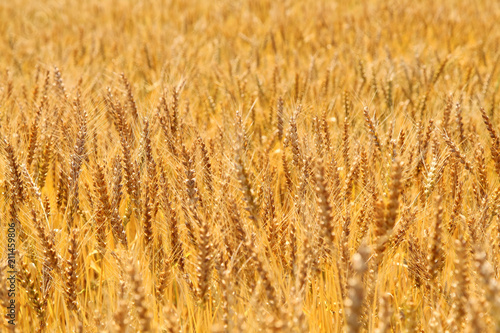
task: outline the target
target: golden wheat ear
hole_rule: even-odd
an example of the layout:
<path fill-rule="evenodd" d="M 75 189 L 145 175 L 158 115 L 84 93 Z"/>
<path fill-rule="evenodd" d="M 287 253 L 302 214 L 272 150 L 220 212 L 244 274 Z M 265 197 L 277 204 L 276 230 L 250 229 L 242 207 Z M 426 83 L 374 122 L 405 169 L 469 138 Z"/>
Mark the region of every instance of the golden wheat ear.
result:
<path fill-rule="evenodd" d="M 355 276 L 350 278 L 348 282 L 348 296 L 345 300 L 346 314 L 346 332 L 360 332 L 362 325 L 362 321 L 361 319 L 365 293 L 363 282 L 363 277 L 366 271 L 368 270 L 367 261 L 370 254 L 370 250 L 367 246 L 363 244 L 354 255 L 352 259 L 352 264 L 353 270 L 356 274 Z"/>

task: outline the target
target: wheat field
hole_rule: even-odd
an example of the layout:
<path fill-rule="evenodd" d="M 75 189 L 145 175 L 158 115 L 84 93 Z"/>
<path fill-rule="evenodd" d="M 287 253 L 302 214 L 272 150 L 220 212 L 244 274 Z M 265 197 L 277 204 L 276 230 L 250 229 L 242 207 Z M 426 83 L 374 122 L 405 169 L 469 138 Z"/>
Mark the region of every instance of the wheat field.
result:
<path fill-rule="evenodd" d="M 370 0 L 366 1 L 176 0 L 49 0 L 45 1 L 11 0 L 0 2 L 0 223 L 1 227 L 0 306 L 3 332 L 500 332 L 500 131 L 499 120 L 500 1 Z"/>

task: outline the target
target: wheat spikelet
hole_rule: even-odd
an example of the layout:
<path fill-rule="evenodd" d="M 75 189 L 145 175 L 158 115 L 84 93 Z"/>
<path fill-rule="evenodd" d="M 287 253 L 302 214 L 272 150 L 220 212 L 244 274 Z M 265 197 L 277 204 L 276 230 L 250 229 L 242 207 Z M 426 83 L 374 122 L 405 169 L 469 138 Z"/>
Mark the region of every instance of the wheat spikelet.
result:
<path fill-rule="evenodd" d="M 139 332 L 152 332 L 151 315 L 149 311 L 147 306 L 146 301 L 145 291 L 138 271 L 138 267 L 139 263 L 132 261 L 128 266 L 127 271 L 130 281 L 132 298 L 134 303 L 133 303 L 138 315 L 139 325 Z"/>
<path fill-rule="evenodd" d="M 455 144 L 449 137 L 449 136 L 445 129 L 443 132 L 443 138 L 446 143 L 449 147 L 453 155 L 464 165 L 466 169 L 472 172 L 473 168 L 470 162 L 466 160 L 465 156 L 460 152 L 458 148 Z"/>
<path fill-rule="evenodd" d="M 370 253 L 369 249 L 363 244 L 358 250 L 358 251 L 353 257 L 353 268 L 357 275 L 349 280 L 349 294 L 348 298 L 345 302 L 347 309 L 346 332 L 359 332 L 361 328 L 362 323 L 360 319 L 365 291 L 364 291 L 362 279 L 363 275 L 368 269 L 366 262 Z"/>
<path fill-rule="evenodd" d="M 205 303 L 207 300 L 211 275 L 212 265 L 212 244 L 210 240 L 210 230 L 208 224 L 203 220 L 201 224 L 198 245 L 199 249 L 197 269 L 198 281 L 198 288 L 197 293 L 201 303 Z"/>
<path fill-rule="evenodd" d="M 433 232 L 432 242 L 430 246 L 429 263 L 429 271 L 434 280 L 436 278 L 443 266 L 444 262 L 444 255 L 442 239 L 442 222 L 443 216 L 442 197 L 438 196 L 436 199 L 436 213 L 434 225 Z"/>
<path fill-rule="evenodd" d="M 79 210 L 79 178 L 83 162 L 86 157 L 85 147 L 87 132 L 87 115 L 81 104 L 80 95 L 79 92 L 74 101 L 74 106 L 78 122 L 78 130 L 73 154 L 71 156 L 69 176 L 68 183 L 69 181 L 69 197 L 72 199 L 69 203 L 69 214 L 68 218 L 70 227 L 72 226 L 74 215 Z"/>
<path fill-rule="evenodd" d="M 66 302 L 69 310 L 75 311 L 79 309 L 79 304 L 77 300 L 77 290 L 78 268 L 79 252 L 78 247 L 79 229 L 72 229 L 71 236 L 68 249 L 69 259 L 66 260 L 66 267 L 64 272 L 65 290 Z"/>
<path fill-rule="evenodd" d="M 328 186 L 327 178 L 325 176 L 324 166 L 323 166 L 321 161 L 317 163 L 316 182 L 316 192 L 319 209 L 320 217 L 320 223 L 321 231 L 323 236 L 329 243 L 329 245 L 333 244 L 334 238 L 335 236 L 333 226 L 332 208 L 329 199 L 329 194 L 327 190 Z"/>
<path fill-rule="evenodd" d="M 379 138 L 372 120 L 369 115 L 369 111 L 368 107 L 364 107 L 363 111 L 365 119 L 366 124 L 368 128 L 368 131 L 375 145 L 380 152 L 382 149 L 381 147 Z"/>

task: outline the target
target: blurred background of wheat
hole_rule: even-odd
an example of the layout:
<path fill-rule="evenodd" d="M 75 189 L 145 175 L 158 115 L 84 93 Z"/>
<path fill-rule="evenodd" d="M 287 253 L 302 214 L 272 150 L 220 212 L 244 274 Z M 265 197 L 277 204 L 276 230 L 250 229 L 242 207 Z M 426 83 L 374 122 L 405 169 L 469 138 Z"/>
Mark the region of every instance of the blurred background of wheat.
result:
<path fill-rule="evenodd" d="M 0 2 L 0 222 L 5 245 L 8 222 L 17 224 L 17 332 L 254 332 L 417 331 L 484 332 L 500 330 L 500 219 L 500 143 L 498 121 L 500 2 L 494 1 L 219 1 L 42 1 L 12 0 Z M 0 296 L 2 317 L 7 303 L 7 246 L 2 247 Z M 15 330 L 4 319 L 2 331 Z"/>

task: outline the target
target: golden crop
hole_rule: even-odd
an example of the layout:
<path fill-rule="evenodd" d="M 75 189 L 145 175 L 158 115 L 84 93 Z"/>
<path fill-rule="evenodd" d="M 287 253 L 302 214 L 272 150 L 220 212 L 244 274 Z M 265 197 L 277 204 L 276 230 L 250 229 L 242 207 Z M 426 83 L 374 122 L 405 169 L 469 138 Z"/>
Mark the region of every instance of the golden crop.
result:
<path fill-rule="evenodd" d="M 498 122 L 500 75 L 500 1 L 421 0 L 317 1 L 226 0 L 218 1 L 132 0 L 44 1 L 11 0 L 0 2 L 0 223 L 1 227 L 0 294 L 1 332 L 492 332 L 500 330 L 500 129 Z"/>

